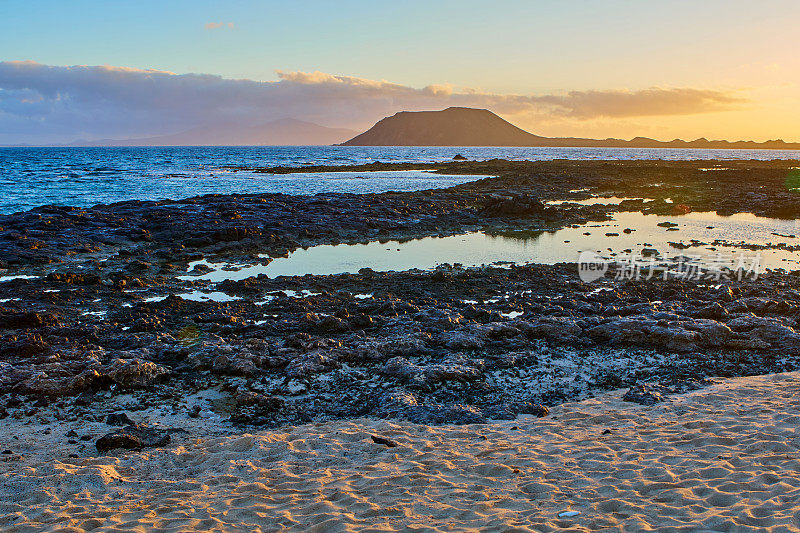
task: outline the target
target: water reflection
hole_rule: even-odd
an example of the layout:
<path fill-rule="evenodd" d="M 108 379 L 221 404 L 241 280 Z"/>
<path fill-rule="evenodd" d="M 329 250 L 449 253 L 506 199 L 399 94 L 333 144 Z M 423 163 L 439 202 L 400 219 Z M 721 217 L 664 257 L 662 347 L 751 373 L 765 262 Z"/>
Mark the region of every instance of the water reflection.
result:
<path fill-rule="evenodd" d="M 429 270 L 445 263 L 466 266 L 575 262 L 582 251 L 592 250 L 609 259 L 618 258 L 631 253 L 646 254 L 660 259 L 698 255 L 701 263 L 718 263 L 721 259 L 735 265 L 740 254 L 754 255 L 759 246 L 781 246 L 760 251 L 762 268 L 799 269 L 800 253 L 793 250 L 800 247 L 796 221 L 765 218 L 746 213 L 729 216 L 698 212 L 677 216 L 648 215 L 637 212 L 617 213 L 611 221 L 574 226 L 551 232 L 510 232 L 492 235 L 482 231 L 446 237 L 429 237 L 402 242 L 394 241 L 347 245 L 321 245 L 295 251 L 287 257 L 278 258 L 266 265 L 237 265 L 237 271 L 222 271 L 223 265 L 202 261 L 191 264 L 206 264 L 217 270 L 199 277 L 185 278 L 218 281 L 226 279 L 238 280 L 261 274 L 271 277 L 312 274 L 317 275 L 355 273 L 364 267 L 379 271 Z"/>

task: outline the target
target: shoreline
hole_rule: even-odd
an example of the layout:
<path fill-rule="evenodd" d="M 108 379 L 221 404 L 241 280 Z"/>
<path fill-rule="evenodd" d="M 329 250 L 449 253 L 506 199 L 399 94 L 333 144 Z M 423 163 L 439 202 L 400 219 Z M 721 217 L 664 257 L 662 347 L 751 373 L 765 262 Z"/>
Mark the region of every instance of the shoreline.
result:
<path fill-rule="evenodd" d="M 491 160 L 433 164 L 377 163 L 373 165 L 263 168 L 241 167 L 254 172 L 303 172 L 309 168 L 329 171 L 402 169 L 408 167 L 438 169 L 444 173 L 497 176 L 446 188 L 422 191 L 357 194 L 322 193 L 314 196 L 294 196 L 274 193 L 209 195 L 176 200 L 152 201 L 133 200 L 85 208 L 44 206 L 0 217 L 0 268 L 11 271 L 105 257 L 103 253 L 156 253 L 181 265 L 190 262 L 194 253 L 221 257 L 253 257 L 260 253 L 280 256 L 305 246 L 451 235 L 472 231 L 550 231 L 581 223 L 608 220 L 614 213 L 627 211 L 664 215 L 679 215 L 678 205 L 689 205 L 693 211 L 715 212 L 722 216 L 751 212 L 757 216 L 788 219 L 800 219 L 800 196 L 786 183 L 790 173 L 800 167 L 800 160 L 746 161 L 711 160 L 693 161 L 521 161 Z M 618 205 L 547 205 L 547 201 L 585 201 L 594 195 L 630 198 L 654 198 L 654 202 L 625 201 Z M 723 168 L 725 172 L 704 172 L 713 167 Z"/>

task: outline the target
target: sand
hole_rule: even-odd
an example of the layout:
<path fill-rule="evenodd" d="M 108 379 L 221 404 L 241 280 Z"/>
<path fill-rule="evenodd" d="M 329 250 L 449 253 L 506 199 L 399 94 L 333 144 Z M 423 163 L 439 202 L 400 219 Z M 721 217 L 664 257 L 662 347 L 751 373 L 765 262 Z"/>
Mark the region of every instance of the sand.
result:
<path fill-rule="evenodd" d="M 0 530 L 5 531 L 285 531 L 552 531 L 800 531 L 800 373 L 731 379 L 652 407 L 621 402 L 621 390 L 591 400 L 564 404 L 542 419 L 529 417 L 483 425 L 434 427 L 364 419 L 304 425 L 244 435 L 215 436 L 211 425 L 203 432 L 201 419 L 187 435 L 165 448 L 95 457 L 70 458 L 60 427 L 50 423 L 51 435 L 44 435 L 40 426 L 5 420 L 0 445 L 17 451 L 12 455 L 0 455 Z M 394 449 L 374 443 L 369 435 L 381 435 L 398 443 Z"/>

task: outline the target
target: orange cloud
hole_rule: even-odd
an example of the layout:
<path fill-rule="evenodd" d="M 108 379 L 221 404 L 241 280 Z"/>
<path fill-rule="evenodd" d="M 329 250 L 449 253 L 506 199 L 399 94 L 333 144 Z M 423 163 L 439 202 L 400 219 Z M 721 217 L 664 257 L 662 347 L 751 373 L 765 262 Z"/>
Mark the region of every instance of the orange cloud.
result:
<path fill-rule="evenodd" d="M 613 90 L 574 91 L 562 96 L 542 96 L 533 98 L 536 102 L 552 105 L 554 113 L 580 119 L 589 119 L 605 117 L 633 117 L 679 115 L 687 115 L 723 111 L 734 109 L 749 101 L 725 91 L 686 88 L 660 88 L 656 87 L 637 91 Z"/>
<path fill-rule="evenodd" d="M 105 66 L 51 66 L 30 62 L 0 62 L 0 135 L 45 135 L 127 136 L 169 133 L 215 123 L 254 125 L 284 118 L 291 118 L 340 127 L 362 128 L 399 111 L 434 110 L 454 106 L 486 108 L 512 119 L 529 119 L 535 132 L 546 121 L 568 122 L 573 125 L 593 123 L 597 119 L 619 120 L 634 117 L 665 116 L 687 116 L 742 108 L 748 101 L 736 92 L 690 88 L 653 88 L 636 91 L 618 90 L 575 91 L 563 94 L 535 95 L 498 94 L 438 85 L 416 88 L 390 82 L 318 72 L 278 72 L 278 81 L 267 82 L 229 79 L 207 74 L 177 74 L 161 71 Z"/>

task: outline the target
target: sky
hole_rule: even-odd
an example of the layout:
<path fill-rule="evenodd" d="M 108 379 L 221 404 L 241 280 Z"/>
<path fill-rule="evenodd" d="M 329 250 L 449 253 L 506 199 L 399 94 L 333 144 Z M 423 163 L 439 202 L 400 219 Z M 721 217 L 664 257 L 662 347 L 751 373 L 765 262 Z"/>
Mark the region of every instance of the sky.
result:
<path fill-rule="evenodd" d="M 61 142 L 75 139 L 122 138 L 166 134 L 209 124 L 266 122 L 282 118 L 298 118 L 329 126 L 364 130 L 382 117 L 403 110 L 441 109 L 453 104 L 486 107 L 533 133 L 547 136 L 697 138 L 800 141 L 800 54 L 796 53 L 796 24 L 800 17 L 800 3 L 795 0 L 672 2 L 604 0 L 518 1 L 302 1 L 98 1 L 0 0 L 0 142 Z"/>

